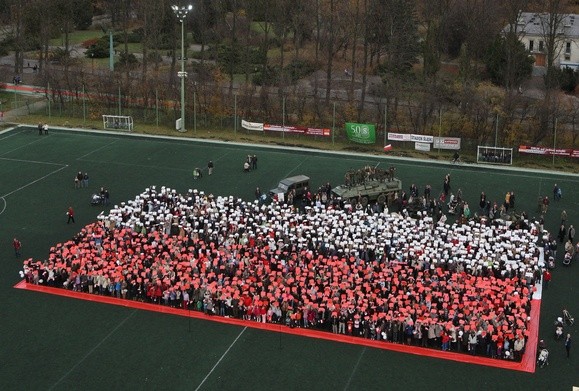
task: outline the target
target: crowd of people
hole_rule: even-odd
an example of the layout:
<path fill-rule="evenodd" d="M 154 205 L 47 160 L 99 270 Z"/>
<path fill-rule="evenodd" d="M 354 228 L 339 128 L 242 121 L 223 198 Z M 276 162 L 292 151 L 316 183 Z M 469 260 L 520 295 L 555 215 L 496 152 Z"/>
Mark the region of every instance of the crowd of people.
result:
<path fill-rule="evenodd" d="M 47 260 L 26 259 L 22 273 L 28 282 L 67 289 L 202 311 L 210 314 L 303 327 L 324 329 L 334 333 L 509 359 L 521 359 L 528 333 L 533 288 L 541 279 L 540 249 L 537 245 L 538 227 L 532 223 L 517 225 L 499 220 L 448 225 L 424 214 L 415 219 L 385 210 L 373 214 L 342 203 L 306 206 L 303 213 L 288 204 L 248 202 L 232 197 L 214 197 L 196 189 L 180 195 L 175 189 L 152 186 L 132 200 L 117 205 L 107 214 L 100 214 L 97 222 L 86 226 L 71 240 L 52 247 Z"/>

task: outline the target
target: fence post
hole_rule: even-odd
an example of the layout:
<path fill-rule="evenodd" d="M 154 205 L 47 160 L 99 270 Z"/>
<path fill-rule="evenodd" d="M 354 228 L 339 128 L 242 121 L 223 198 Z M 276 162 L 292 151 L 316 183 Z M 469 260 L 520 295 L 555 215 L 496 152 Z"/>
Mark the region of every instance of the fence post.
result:
<path fill-rule="evenodd" d="M 237 94 L 234 94 L 234 134 L 236 137 L 237 127 Z"/>
<path fill-rule="evenodd" d="M 83 82 L 82 88 L 82 92 L 83 108 L 83 124 L 86 125 L 86 102 L 85 87 Z"/>
<path fill-rule="evenodd" d="M 336 107 L 336 103 L 334 100 L 333 105 L 333 113 L 332 130 L 332 143 L 334 146 L 335 140 L 335 125 Z"/>
<path fill-rule="evenodd" d="M 50 120 L 51 118 L 51 108 L 50 89 L 50 85 L 51 84 L 47 83 L 47 89 L 48 107 L 48 114 Z"/>
<path fill-rule="evenodd" d="M 156 117 L 156 123 L 157 129 L 159 126 L 159 113 L 158 96 L 158 90 L 156 87 L 155 92 L 155 99 Z"/>

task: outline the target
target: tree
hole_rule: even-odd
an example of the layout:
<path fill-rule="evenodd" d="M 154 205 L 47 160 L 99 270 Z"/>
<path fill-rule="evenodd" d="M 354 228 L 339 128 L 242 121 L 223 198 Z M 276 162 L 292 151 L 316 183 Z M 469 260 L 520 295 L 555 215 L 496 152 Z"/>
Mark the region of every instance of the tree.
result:
<path fill-rule="evenodd" d="M 557 73 L 554 67 L 555 60 L 560 54 L 566 37 L 564 25 L 564 21 L 567 16 L 564 12 L 566 4 L 564 0 L 547 0 L 544 4 L 544 8 L 545 12 L 536 14 L 541 27 L 541 32 L 542 38 L 545 43 L 546 59 L 546 67 L 545 84 L 548 90 L 558 86 Z"/>
<path fill-rule="evenodd" d="M 525 33 L 524 25 L 521 18 L 521 10 L 526 10 L 531 0 L 507 0 L 502 3 L 501 12 L 507 22 L 507 27 L 502 30 L 502 34 L 506 38 L 503 47 L 505 52 L 504 57 L 503 83 L 509 94 L 513 94 L 511 90 L 520 86 L 519 74 L 521 62 L 520 43 L 520 39 Z M 496 46 L 496 39 L 492 44 Z"/>
<path fill-rule="evenodd" d="M 520 85 L 522 81 L 531 76 L 534 60 L 529 54 L 524 45 L 515 34 L 511 32 L 507 32 L 504 36 L 497 36 L 493 44 L 489 49 L 485 58 L 486 69 L 491 80 L 496 84 L 503 86 L 508 90 L 515 86 Z"/>

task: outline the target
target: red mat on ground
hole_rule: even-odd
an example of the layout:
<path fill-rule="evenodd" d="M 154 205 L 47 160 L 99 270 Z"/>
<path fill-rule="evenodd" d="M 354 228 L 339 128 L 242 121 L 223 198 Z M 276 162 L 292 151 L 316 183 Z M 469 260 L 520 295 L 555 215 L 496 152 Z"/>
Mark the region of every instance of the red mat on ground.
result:
<path fill-rule="evenodd" d="M 154 304 L 116 298 L 66 290 L 61 288 L 54 288 L 26 283 L 24 279 L 13 287 L 15 288 L 100 303 L 110 304 L 124 307 L 188 317 L 222 323 L 276 332 L 351 344 L 406 353 L 429 357 L 512 370 L 534 373 L 536 364 L 536 354 L 540 313 L 540 300 L 531 300 L 531 309 L 530 334 L 526 345 L 525 354 L 521 362 L 495 359 L 439 350 L 372 340 L 310 329 L 296 328 L 291 328 L 277 324 L 255 322 L 238 319 L 207 315 L 197 311 L 191 311 Z"/>

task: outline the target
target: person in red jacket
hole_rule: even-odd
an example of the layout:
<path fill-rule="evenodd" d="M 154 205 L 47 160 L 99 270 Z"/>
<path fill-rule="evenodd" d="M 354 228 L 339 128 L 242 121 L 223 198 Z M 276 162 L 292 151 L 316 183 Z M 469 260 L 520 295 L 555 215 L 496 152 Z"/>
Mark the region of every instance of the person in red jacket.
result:
<path fill-rule="evenodd" d="M 544 284 L 543 284 L 545 289 L 547 289 L 549 285 L 549 281 L 550 282 L 552 277 L 551 274 L 548 269 L 546 269 L 543 274 L 543 280 Z"/>
<path fill-rule="evenodd" d="M 17 258 L 20 257 L 21 253 L 21 249 L 22 245 L 20 241 L 16 238 L 14 238 L 13 241 L 13 247 L 15 251 L 15 255 Z"/>
<path fill-rule="evenodd" d="M 74 211 L 72 207 L 70 205 L 67 212 L 68 213 L 66 213 L 68 217 L 67 224 L 69 224 L 72 220 L 72 223 L 75 223 L 74 216 Z"/>

